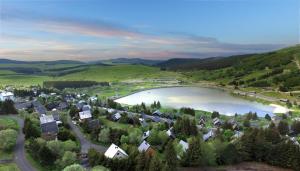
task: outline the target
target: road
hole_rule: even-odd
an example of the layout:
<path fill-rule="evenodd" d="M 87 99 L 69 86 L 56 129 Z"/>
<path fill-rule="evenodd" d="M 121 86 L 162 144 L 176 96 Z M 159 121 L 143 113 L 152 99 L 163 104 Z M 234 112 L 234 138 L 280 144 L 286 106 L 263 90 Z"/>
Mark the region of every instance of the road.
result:
<path fill-rule="evenodd" d="M 72 122 L 69 116 L 68 121 L 68 123 L 70 126 L 72 130 L 76 135 L 76 136 L 79 140 L 81 145 L 81 152 L 82 154 L 86 154 L 90 148 L 93 148 L 100 152 L 104 152 L 103 153 L 107 150 L 107 147 L 100 145 L 95 144 L 91 142 L 91 141 L 87 139 L 78 127 L 73 123 Z"/>
<path fill-rule="evenodd" d="M 20 127 L 20 128 L 17 140 L 16 145 L 14 149 L 14 158 L 13 160 L 18 166 L 21 171 L 35 171 L 37 170 L 33 167 L 31 165 L 28 161 L 25 156 L 25 146 L 24 148 L 25 142 L 25 136 L 22 131 L 22 129 L 24 125 L 24 120 L 21 118 L 15 115 L 1 115 L 4 116 L 14 118 L 18 123 Z"/>

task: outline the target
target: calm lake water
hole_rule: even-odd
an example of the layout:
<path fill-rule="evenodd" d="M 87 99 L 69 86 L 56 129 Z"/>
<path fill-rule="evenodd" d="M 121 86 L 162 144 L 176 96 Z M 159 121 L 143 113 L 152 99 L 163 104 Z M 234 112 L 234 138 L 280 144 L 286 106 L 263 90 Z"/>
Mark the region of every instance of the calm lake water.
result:
<path fill-rule="evenodd" d="M 115 101 L 124 104 L 131 105 L 140 104 L 143 102 L 149 105 L 155 101 L 159 101 L 164 106 L 176 108 L 186 107 L 190 107 L 198 110 L 211 111 L 209 112 L 216 111 L 226 115 L 243 114 L 250 112 L 250 111 L 255 112 L 260 116 L 263 116 L 268 113 L 268 114 L 272 115 L 275 108 L 274 106 L 265 105 L 260 103 L 250 101 L 231 95 L 227 92 L 223 90 L 212 88 L 188 87 L 173 87 L 171 88 L 165 88 L 153 89 L 140 92 L 118 99 Z"/>

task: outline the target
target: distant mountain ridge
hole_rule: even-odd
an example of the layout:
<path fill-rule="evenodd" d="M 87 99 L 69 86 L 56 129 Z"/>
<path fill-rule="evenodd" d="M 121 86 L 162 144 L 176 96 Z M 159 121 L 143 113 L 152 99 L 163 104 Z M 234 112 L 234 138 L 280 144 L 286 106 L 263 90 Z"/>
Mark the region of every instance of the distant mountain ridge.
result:
<path fill-rule="evenodd" d="M 24 61 L 14 60 L 2 58 L 0 58 L 0 64 L 37 64 L 41 63 L 50 65 L 61 64 L 86 64 L 83 62 L 72 60 L 62 60 L 46 61 Z"/>
<path fill-rule="evenodd" d="M 116 59 L 100 60 L 99 62 L 105 63 L 108 64 L 135 64 L 148 65 L 150 66 L 155 65 L 164 61 L 165 60 L 153 60 L 138 58 L 116 58 Z"/>

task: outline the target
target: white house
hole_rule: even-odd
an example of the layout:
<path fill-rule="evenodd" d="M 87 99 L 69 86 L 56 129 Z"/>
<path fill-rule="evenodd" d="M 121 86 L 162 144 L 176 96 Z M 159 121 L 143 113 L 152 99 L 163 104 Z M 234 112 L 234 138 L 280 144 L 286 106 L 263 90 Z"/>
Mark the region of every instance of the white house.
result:
<path fill-rule="evenodd" d="M 129 155 L 126 152 L 116 145 L 115 144 L 111 144 L 111 145 L 107 150 L 104 155 L 108 158 L 114 159 L 115 158 L 125 158 Z"/>
<path fill-rule="evenodd" d="M 144 140 L 140 145 L 138 148 L 139 153 L 140 152 L 144 152 L 142 151 L 146 152 L 150 147 L 150 144 L 149 144 Z"/>
<path fill-rule="evenodd" d="M 142 140 L 143 139 L 144 140 L 148 138 L 150 135 L 150 130 L 149 130 L 145 132 L 143 132 Z"/>
<path fill-rule="evenodd" d="M 182 140 L 180 140 L 179 144 L 181 145 L 184 152 L 187 152 L 185 151 L 189 148 L 189 144 L 186 142 Z"/>
<path fill-rule="evenodd" d="M 0 100 L 2 101 L 9 100 L 13 100 L 14 102 L 14 94 L 12 92 L 8 92 L 4 91 L 0 93 Z"/>
<path fill-rule="evenodd" d="M 80 121 L 81 120 L 92 118 L 91 111 L 90 110 L 86 110 L 86 111 L 79 112 Z"/>
<path fill-rule="evenodd" d="M 113 115 L 112 118 L 115 122 L 116 121 L 120 119 L 121 118 L 121 114 L 119 113 L 117 113 Z"/>

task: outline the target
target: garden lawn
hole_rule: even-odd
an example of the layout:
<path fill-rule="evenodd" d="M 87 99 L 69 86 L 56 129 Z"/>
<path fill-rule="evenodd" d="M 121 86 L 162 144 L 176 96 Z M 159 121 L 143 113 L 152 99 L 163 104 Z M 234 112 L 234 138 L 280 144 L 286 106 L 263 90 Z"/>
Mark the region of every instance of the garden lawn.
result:
<path fill-rule="evenodd" d="M 15 163 L 10 163 L 6 164 L 0 164 L 0 171 L 20 171 L 20 170 Z"/>

